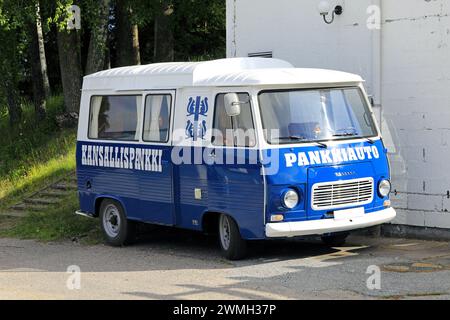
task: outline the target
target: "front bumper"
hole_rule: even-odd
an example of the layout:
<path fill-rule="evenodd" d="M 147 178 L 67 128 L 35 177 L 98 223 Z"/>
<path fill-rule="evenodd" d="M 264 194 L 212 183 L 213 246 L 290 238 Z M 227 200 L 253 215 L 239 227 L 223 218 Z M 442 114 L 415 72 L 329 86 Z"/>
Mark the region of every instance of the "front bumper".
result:
<path fill-rule="evenodd" d="M 338 220 L 331 219 L 297 222 L 275 223 L 270 223 L 266 225 L 266 237 L 271 238 L 280 238 L 313 235 L 320 235 L 366 228 L 390 222 L 396 217 L 396 212 L 392 207 L 384 210 L 368 213 L 361 217 Z"/>

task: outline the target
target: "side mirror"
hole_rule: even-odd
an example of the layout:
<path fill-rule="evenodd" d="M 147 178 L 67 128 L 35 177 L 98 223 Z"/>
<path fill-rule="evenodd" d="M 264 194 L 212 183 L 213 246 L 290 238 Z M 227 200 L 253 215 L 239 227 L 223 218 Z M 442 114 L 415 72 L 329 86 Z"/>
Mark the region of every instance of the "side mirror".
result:
<path fill-rule="evenodd" d="M 241 113 L 241 106 L 242 102 L 239 101 L 239 97 L 238 94 L 234 93 L 229 93 L 225 95 L 224 100 L 225 108 L 226 112 L 229 117 L 235 117 L 240 115 Z"/>

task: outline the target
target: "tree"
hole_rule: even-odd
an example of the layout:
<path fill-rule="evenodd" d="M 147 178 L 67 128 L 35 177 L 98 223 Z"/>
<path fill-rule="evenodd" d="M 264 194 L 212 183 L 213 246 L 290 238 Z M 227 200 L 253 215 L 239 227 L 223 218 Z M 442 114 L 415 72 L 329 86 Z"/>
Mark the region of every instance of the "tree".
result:
<path fill-rule="evenodd" d="M 18 84 L 22 74 L 21 64 L 21 57 L 23 54 L 24 44 L 21 40 L 26 38 L 22 28 L 23 24 L 23 20 L 20 13 L 21 9 L 14 1 L 6 0 L 0 0 L 0 43 L 7 44 L 2 46 L 0 53 L 0 91 L 5 98 L 8 110 L 10 125 L 12 126 L 18 123 L 21 119 L 22 113 L 18 91 Z"/>
<path fill-rule="evenodd" d="M 103 70 L 108 60 L 107 58 L 108 50 L 108 32 L 109 14 L 111 6 L 111 0 L 93 0 L 89 16 L 89 20 L 91 28 L 91 32 L 86 65 L 86 74 L 88 75 Z"/>
<path fill-rule="evenodd" d="M 152 51 L 148 50 L 148 46 L 143 46 L 146 59 L 154 62 L 180 60 L 200 60 L 220 58 L 225 58 L 226 28 L 226 11 L 225 0 L 133 0 L 131 6 L 134 12 L 133 19 L 139 27 L 147 32 L 152 31 L 154 35 L 151 39 L 147 36 L 147 41 L 151 40 L 153 44 Z M 149 59 L 149 52 L 153 57 Z"/>
<path fill-rule="evenodd" d="M 174 12 L 172 20 L 174 37 L 175 39 L 174 44 L 175 60 L 205 60 L 221 58 L 225 58 L 226 30 L 226 10 L 225 1 L 221 0 L 193 0 L 189 1 L 181 0 L 173 0 Z"/>
<path fill-rule="evenodd" d="M 120 66 L 141 65 L 141 62 L 139 36 L 139 30 L 137 24 L 132 20 L 133 12 L 132 6 L 130 2 L 126 0 L 116 0 L 116 31 L 117 43 L 116 47 L 117 53 L 117 65 Z"/>
<path fill-rule="evenodd" d="M 172 16 L 174 12 L 173 4 L 167 1 L 162 1 L 161 5 L 158 9 L 155 15 L 154 24 L 154 33 L 155 31 L 154 40 L 154 53 L 153 62 L 170 62 L 174 61 L 174 42 L 173 27 Z"/>
<path fill-rule="evenodd" d="M 46 55 L 45 53 L 44 38 L 39 0 L 35 4 L 35 13 L 34 17 L 33 14 L 28 24 L 30 32 L 29 46 L 31 70 L 33 94 L 36 115 L 38 119 L 44 119 L 46 112 L 46 101 L 50 95 L 50 86 L 48 76 Z"/>
<path fill-rule="evenodd" d="M 81 63 L 80 40 L 78 32 L 75 30 L 59 30 L 57 37 L 62 84 L 64 97 L 65 101 L 66 111 L 70 113 L 78 113 L 81 100 L 82 76 Z"/>
<path fill-rule="evenodd" d="M 79 32 L 76 28 L 72 29 L 68 29 L 68 22 L 72 17 L 69 11 L 72 3 L 63 1 L 58 4 L 58 9 L 56 17 L 59 18 L 58 23 L 57 40 L 63 93 L 65 102 L 66 112 L 71 113 L 78 113 L 81 100 L 82 76 L 83 78 L 81 59 L 81 51 L 80 36 Z"/>

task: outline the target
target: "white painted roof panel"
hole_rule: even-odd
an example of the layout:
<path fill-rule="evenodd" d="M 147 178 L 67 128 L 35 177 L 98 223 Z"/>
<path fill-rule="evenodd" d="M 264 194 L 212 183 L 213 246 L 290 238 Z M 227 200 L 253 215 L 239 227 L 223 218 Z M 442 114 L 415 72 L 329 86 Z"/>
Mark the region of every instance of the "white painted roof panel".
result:
<path fill-rule="evenodd" d="M 164 63 L 117 68 L 99 72 L 85 77 L 83 86 L 83 90 L 107 90 L 124 91 L 128 90 L 173 89 L 184 87 L 235 86 L 269 85 L 320 84 L 356 83 L 364 81 L 359 76 L 343 72 L 318 69 L 303 69 L 295 68 L 287 62 L 277 59 L 255 58 L 234 58 L 203 62 L 169 63 Z"/>

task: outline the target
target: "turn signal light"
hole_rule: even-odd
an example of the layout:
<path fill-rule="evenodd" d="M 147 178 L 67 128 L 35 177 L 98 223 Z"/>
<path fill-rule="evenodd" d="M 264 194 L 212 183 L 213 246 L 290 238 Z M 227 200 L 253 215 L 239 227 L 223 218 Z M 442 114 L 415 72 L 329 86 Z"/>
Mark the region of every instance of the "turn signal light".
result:
<path fill-rule="evenodd" d="M 280 222 L 284 221 L 284 216 L 282 215 L 272 215 L 271 218 L 271 222 Z"/>

